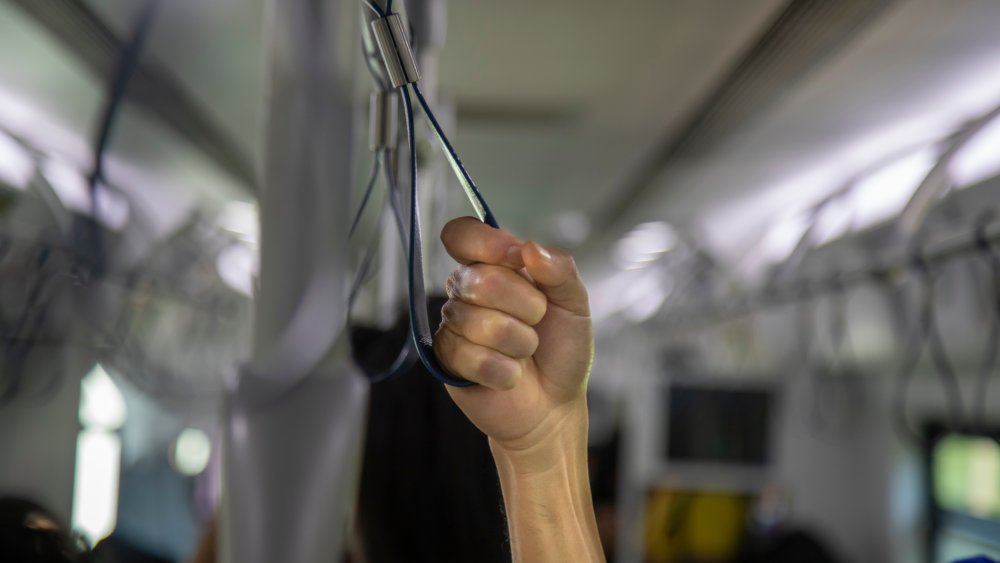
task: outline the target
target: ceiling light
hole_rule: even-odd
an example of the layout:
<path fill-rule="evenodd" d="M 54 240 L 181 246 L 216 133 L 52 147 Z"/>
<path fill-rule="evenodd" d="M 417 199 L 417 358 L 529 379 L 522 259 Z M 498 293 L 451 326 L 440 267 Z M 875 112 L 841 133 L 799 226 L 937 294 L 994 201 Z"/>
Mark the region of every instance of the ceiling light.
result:
<path fill-rule="evenodd" d="M 64 161 L 53 159 L 46 159 L 42 165 L 41 172 L 65 208 L 74 212 L 92 217 L 95 207 L 92 203 L 89 182 L 82 172 L 75 166 Z M 130 216 L 130 205 L 125 196 L 98 183 L 96 195 L 98 219 L 104 226 L 115 231 L 120 230 L 126 225 Z"/>
<path fill-rule="evenodd" d="M 98 364 L 81 381 L 81 397 L 79 411 L 79 418 L 81 425 L 88 428 L 108 430 L 116 430 L 124 424 L 127 415 L 125 402 L 121 393 L 118 388 L 102 366 Z"/>
<path fill-rule="evenodd" d="M 218 219 L 219 226 L 225 230 L 235 234 L 247 242 L 256 244 L 259 239 L 259 221 L 257 205 L 250 202 L 232 201 L 226 203 L 220 212 Z"/>
<path fill-rule="evenodd" d="M 91 430 L 85 429 L 78 434 L 77 443 L 71 523 L 73 529 L 79 531 L 93 544 L 110 535 L 116 526 L 121 458 L 121 439 L 117 434 L 101 430 Z"/>
<path fill-rule="evenodd" d="M 53 159 L 46 159 L 42 165 L 42 173 L 45 178 L 66 209 L 88 214 L 91 208 L 88 183 L 82 172 L 74 166 L 64 161 Z"/>
<path fill-rule="evenodd" d="M 591 224 L 589 218 L 584 213 L 577 211 L 564 211 L 559 213 L 555 216 L 553 224 L 554 236 L 560 243 L 571 247 L 575 247 L 583 243 L 589 235 L 591 230 Z"/>
<path fill-rule="evenodd" d="M 26 189 L 35 173 L 35 163 L 30 152 L 13 138 L 0 131 L 0 181 L 20 190 Z"/>
<path fill-rule="evenodd" d="M 617 243 L 614 253 L 614 257 L 618 266 L 625 269 L 634 269 L 641 268 L 658 259 L 675 246 L 677 242 L 677 235 L 673 228 L 667 223 L 660 221 L 643 223 L 636 226 Z"/>
<path fill-rule="evenodd" d="M 816 219 L 810 242 L 813 245 L 819 246 L 842 236 L 850 230 L 855 212 L 852 202 L 844 197 L 831 199 L 824 205 Z"/>
<path fill-rule="evenodd" d="M 672 277 L 660 267 L 654 269 L 619 271 L 595 284 L 591 293 L 591 305 L 592 315 L 595 319 L 602 320 L 618 314 L 633 322 L 639 323 L 649 319 L 660 309 L 675 286 Z"/>
<path fill-rule="evenodd" d="M 851 191 L 850 198 L 854 220 L 853 229 L 859 230 L 894 217 L 901 212 L 917 188 L 928 174 L 936 162 L 937 152 L 928 147 L 894 161 L 862 179 Z"/>
<path fill-rule="evenodd" d="M 997 175 L 1000 171 L 1000 119 L 995 119 L 971 138 L 955 155 L 949 164 L 948 173 L 957 187 L 967 187 L 978 183 Z"/>
<path fill-rule="evenodd" d="M 765 235 L 758 248 L 753 254 L 758 255 L 761 263 L 774 263 L 784 261 L 794 250 L 809 226 L 809 213 L 801 212 L 782 219 Z"/>
<path fill-rule="evenodd" d="M 216 260 L 216 268 L 221 279 L 231 288 L 249 297 L 253 295 L 254 280 L 258 272 L 258 255 L 255 249 L 244 243 L 236 243 L 222 250 Z"/>
<path fill-rule="evenodd" d="M 644 275 L 624 288 L 625 292 L 623 299 L 628 304 L 622 309 L 622 313 L 625 318 L 636 323 L 641 323 L 653 317 L 660 309 L 668 296 L 670 288 L 658 275 Z"/>
<path fill-rule="evenodd" d="M 179 473 L 186 476 L 194 476 L 203 472 L 209 463 L 211 456 L 211 443 L 207 434 L 202 430 L 191 428 L 187 428 L 180 433 L 175 441 L 172 456 L 174 466 Z"/>

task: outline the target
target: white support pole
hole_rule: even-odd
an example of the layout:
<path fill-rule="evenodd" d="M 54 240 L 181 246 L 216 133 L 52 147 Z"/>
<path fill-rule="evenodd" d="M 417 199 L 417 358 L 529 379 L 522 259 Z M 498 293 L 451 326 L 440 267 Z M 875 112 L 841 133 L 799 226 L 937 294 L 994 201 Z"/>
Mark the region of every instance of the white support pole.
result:
<path fill-rule="evenodd" d="M 268 0 L 265 28 L 268 90 L 263 107 L 266 124 L 260 161 L 261 273 L 255 308 L 254 357 L 227 398 L 223 462 L 223 503 L 219 526 L 219 555 L 225 563 L 323 563 L 339 560 L 346 542 L 347 514 L 353 505 L 368 387 L 351 363 L 345 336 L 347 289 L 350 277 L 347 258 L 348 202 L 351 155 L 351 91 L 344 47 L 357 19 L 356 3 L 331 0 Z"/>

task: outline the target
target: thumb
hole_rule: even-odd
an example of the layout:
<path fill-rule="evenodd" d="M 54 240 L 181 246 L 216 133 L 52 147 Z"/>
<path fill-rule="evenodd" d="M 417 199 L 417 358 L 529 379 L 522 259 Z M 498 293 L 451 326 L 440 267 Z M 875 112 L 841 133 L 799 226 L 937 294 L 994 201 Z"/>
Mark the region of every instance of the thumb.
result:
<path fill-rule="evenodd" d="M 565 309 L 578 316 L 589 317 L 590 313 L 588 294 L 571 255 L 561 249 L 548 249 L 534 242 L 528 242 L 522 246 L 522 258 L 525 265 L 525 269 L 536 285 L 546 296 L 549 302 Z"/>

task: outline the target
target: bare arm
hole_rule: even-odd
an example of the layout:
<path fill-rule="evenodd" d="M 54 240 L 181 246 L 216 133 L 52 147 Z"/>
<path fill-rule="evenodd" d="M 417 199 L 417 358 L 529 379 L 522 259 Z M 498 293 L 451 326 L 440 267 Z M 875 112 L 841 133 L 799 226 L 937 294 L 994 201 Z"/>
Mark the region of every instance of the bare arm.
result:
<path fill-rule="evenodd" d="M 587 294 L 570 255 L 523 241 L 468 217 L 450 222 L 441 235 L 447 251 L 462 265 L 448 280 L 449 301 L 443 311 L 444 320 L 435 340 L 435 351 L 445 368 L 480 385 L 472 388 L 448 388 L 450 395 L 472 422 L 488 436 L 500 479 L 507 514 L 513 555 L 515 563 L 582 562 L 604 561 L 590 493 L 586 454 L 588 416 L 585 395 L 593 354 L 593 339 Z"/>
<path fill-rule="evenodd" d="M 595 562 L 604 560 L 602 552 L 590 493 L 584 435 L 582 448 L 575 440 L 569 439 L 562 445 L 553 445 L 550 452 L 551 464 L 541 469 L 535 468 L 532 461 L 524 459 L 523 452 L 511 452 L 491 443 L 500 478 L 508 518 L 511 546 L 515 562 L 534 562 L 567 561 Z"/>

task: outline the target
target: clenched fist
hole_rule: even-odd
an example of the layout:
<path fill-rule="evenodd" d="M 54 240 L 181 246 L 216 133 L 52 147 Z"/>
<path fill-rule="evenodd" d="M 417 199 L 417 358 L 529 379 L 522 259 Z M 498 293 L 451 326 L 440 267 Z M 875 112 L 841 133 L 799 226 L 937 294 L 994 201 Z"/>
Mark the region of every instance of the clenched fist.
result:
<path fill-rule="evenodd" d="M 434 340 L 434 350 L 443 368 L 481 385 L 472 387 L 448 387 L 449 394 L 470 420 L 489 437 L 505 503 L 513 561 L 519 563 L 604 562 L 591 499 L 586 456 L 588 418 L 585 392 L 593 358 L 593 338 L 587 293 L 571 257 L 563 252 L 520 240 L 509 233 L 488 226 L 470 217 L 450 221 L 441 234 L 447 252 L 461 264 L 447 283 L 449 299 L 443 309 L 443 320 Z"/>
<path fill-rule="evenodd" d="M 593 340 L 588 297 L 572 258 L 567 253 L 521 240 L 507 232 L 492 228 L 472 218 L 459 218 L 445 225 L 441 236 L 445 249 L 461 265 L 448 279 L 447 288 L 449 299 L 443 309 L 443 321 L 434 340 L 434 349 L 442 365 L 451 372 L 480 385 L 468 388 L 448 388 L 449 393 L 471 421 L 500 447 L 516 450 L 529 449 L 569 429 L 565 425 L 586 425 L 585 389 L 593 357 Z"/>

